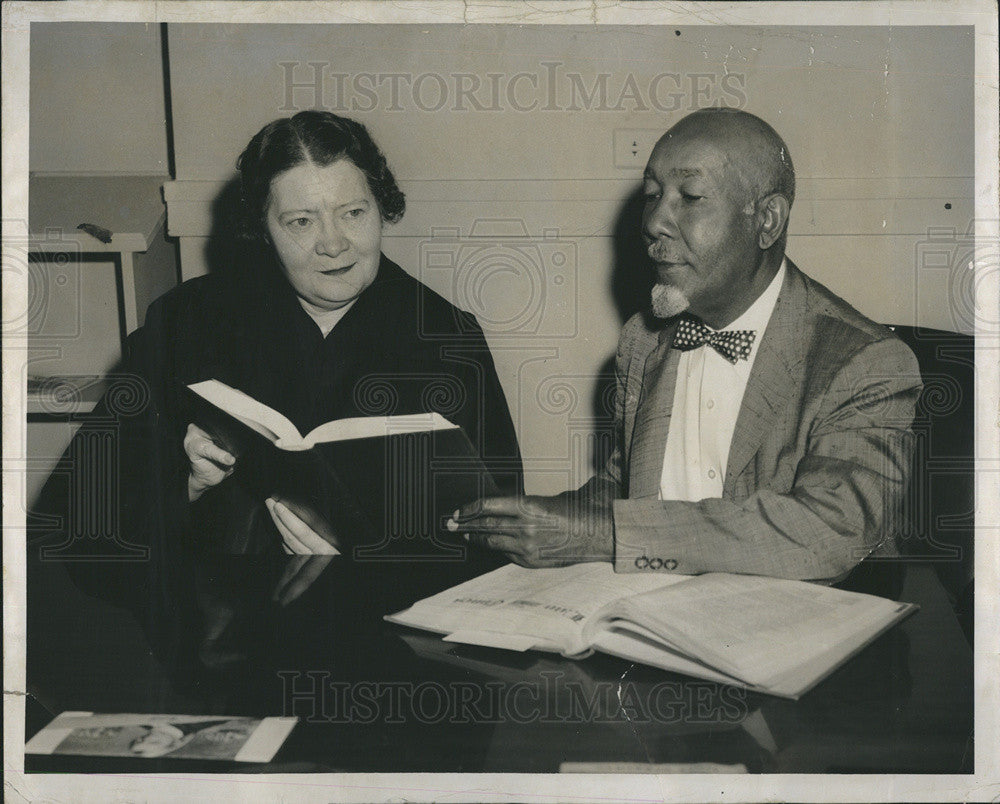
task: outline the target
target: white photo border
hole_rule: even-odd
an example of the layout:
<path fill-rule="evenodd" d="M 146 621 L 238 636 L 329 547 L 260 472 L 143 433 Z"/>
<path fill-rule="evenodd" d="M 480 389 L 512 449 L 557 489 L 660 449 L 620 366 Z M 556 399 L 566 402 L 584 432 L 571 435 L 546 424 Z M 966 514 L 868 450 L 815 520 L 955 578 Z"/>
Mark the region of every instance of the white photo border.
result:
<path fill-rule="evenodd" d="M 997 800 L 1000 795 L 1000 632 L 1000 504 L 995 472 L 977 472 L 977 522 L 975 636 L 975 773 L 971 775 L 679 775 L 367 774 L 244 776 L 208 774 L 192 776 L 24 774 L 25 546 L 23 486 L 7 455 L 24 455 L 26 390 L 21 383 L 27 352 L 26 336 L 5 336 L 3 347 L 3 475 L 5 795 L 27 801 L 50 800 L 97 801 L 120 800 L 195 801 L 228 797 L 242 800 L 323 801 L 424 800 L 475 801 L 788 801 Z M 986 0 L 907 2 L 606 2 L 520 2 L 493 0 L 418 2 L 156 2 L 104 0 L 100 2 L 12 2 L 2 4 L 3 114 L 2 194 L 5 221 L 27 221 L 29 79 L 29 30 L 31 21 L 197 22 L 261 24 L 292 22 L 342 25 L 392 23 L 563 25 L 764 25 L 973 26 L 975 30 L 975 211 L 977 252 L 986 255 L 977 284 L 978 321 L 1000 321 L 998 170 L 998 47 L 996 5 Z M 978 331 L 976 335 L 977 403 L 976 407 L 977 466 L 996 466 L 1000 458 L 1000 331 Z M 26 277 L 3 275 L 3 318 L 26 306 Z M 28 236 L 12 223 L 3 238 Z"/>

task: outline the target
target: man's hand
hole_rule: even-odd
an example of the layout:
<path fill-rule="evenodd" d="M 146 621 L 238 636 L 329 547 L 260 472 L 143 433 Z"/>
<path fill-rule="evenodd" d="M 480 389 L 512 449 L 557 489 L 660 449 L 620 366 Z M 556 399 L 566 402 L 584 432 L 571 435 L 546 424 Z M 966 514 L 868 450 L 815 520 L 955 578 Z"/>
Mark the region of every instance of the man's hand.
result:
<path fill-rule="evenodd" d="M 282 503 L 272 498 L 267 498 L 265 503 L 275 525 L 282 537 L 284 551 L 289 554 L 308 555 L 326 555 L 330 556 L 339 555 L 340 551 Z"/>
<path fill-rule="evenodd" d="M 215 444 L 205 431 L 193 424 L 189 423 L 183 443 L 184 448 L 190 462 L 190 470 L 188 478 L 188 502 L 194 502 L 209 488 L 220 483 L 233 472 L 236 458 Z"/>
<path fill-rule="evenodd" d="M 553 496 L 505 497 L 487 498 L 468 504 L 457 510 L 447 525 L 449 530 L 462 533 L 471 541 L 504 553 L 515 563 L 527 567 L 551 567 L 583 562 L 613 561 L 614 549 L 612 508 L 610 500 L 597 501 L 570 495 Z"/>

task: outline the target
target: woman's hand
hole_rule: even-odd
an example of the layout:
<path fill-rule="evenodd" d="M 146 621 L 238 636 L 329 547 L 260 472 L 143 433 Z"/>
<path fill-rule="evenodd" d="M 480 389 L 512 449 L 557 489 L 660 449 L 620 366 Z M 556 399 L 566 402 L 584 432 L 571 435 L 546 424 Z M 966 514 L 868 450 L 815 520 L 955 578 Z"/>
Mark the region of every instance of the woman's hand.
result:
<path fill-rule="evenodd" d="M 283 504 L 273 498 L 268 498 L 265 503 L 277 528 L 283 539 L 283 547 L 286 553 L 305 555 L 339 555 L 339 550 L 332 544 L 317 533 L 307 524 Z"/>
<path fill-rule="evenodd" d="M 293 555 L 288 558 L 282 575 L 272 595 L 272 599 L 282 607 L 287 606 L 297 599 L 316 581 L 332 560 L 333 555 Z"/>
<path fill-rule="evenodd" d="M 233 472 L 236 458 L 215 444 L 207 433 L 193 424 L 189 423 L 183 444 L 190 463 L 190 472 L 188 478 L 188 497 L 190 502 L 194 502 L 208 489 L 220 483 Z"/>

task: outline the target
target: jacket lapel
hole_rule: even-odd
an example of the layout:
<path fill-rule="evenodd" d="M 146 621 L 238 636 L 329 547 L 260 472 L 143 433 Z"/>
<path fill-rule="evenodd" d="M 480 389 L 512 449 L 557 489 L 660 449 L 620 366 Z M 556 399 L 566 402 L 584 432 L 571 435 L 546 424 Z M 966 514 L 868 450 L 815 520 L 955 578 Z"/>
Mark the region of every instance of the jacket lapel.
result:
<path fill-rule="evenodd" d="M 636 414 L 629 458 L 629 498 L 655 498 L 659 491 L 666 442 L 670 424 L 680 353 L 671 348 L 676 325 L 665 328 L 660 332 L 658 345 L 648 355 L 643 368 L 642 388 Z"/>
<path fill-rule="evenodd" d="M 805 287 L 797 268 L 788 260 L 786 276 L 772 316 L 763 335 L 745 391 L 730 447 L 723 495 L 730 498 L 735 495 L 736 480 L 760 448 L 765 438 L 783 418 L 787 402 L 796 385 L 793 379 L 803 359 L 802 342 L 803 325 L 806 314 Z"/>

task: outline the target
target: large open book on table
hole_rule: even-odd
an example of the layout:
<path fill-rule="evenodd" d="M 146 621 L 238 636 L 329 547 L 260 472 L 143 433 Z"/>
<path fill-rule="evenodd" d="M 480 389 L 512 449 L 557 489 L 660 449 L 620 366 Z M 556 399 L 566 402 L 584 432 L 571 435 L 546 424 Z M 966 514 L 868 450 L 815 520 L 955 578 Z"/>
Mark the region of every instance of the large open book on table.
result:
<path fill-rule="evenodd" d="M 415 603 L 411 608 L 385 617 L 391 622 L 444 634 L 446 640 L 516 650 L 536 649 L 559 652 L 570 658 L 581 658 L 596 650 L 660 668 L 792 699 L 796 699 L 893 625 L 917 609 L 915 605 L 799 581 L 717 573 L 694 576 L 615 573 L 608 563 L 591 563 L 551 569 L 526 569 L 511 564 Z"/>
<path fill-rule="evenodd" d="M 245 486 L 260 503 L 267 497 L 278 498 L 317 532 L 336 545 L 353 547 L 355 557 L 377 560 L 403 556 L 416 560 L 459 556 L 463 548 L 443 529 L 448 516 L 463 503 L 497 493 L 495 483 L 463 429 L 435 413 L 341 419 L 327 422 L 303 436 L 285 416 L 244 393 L 213 379 L 181 387 L 185 417 L 209 433 L 213 440 L 237 458 L 233 480 Z"/>

